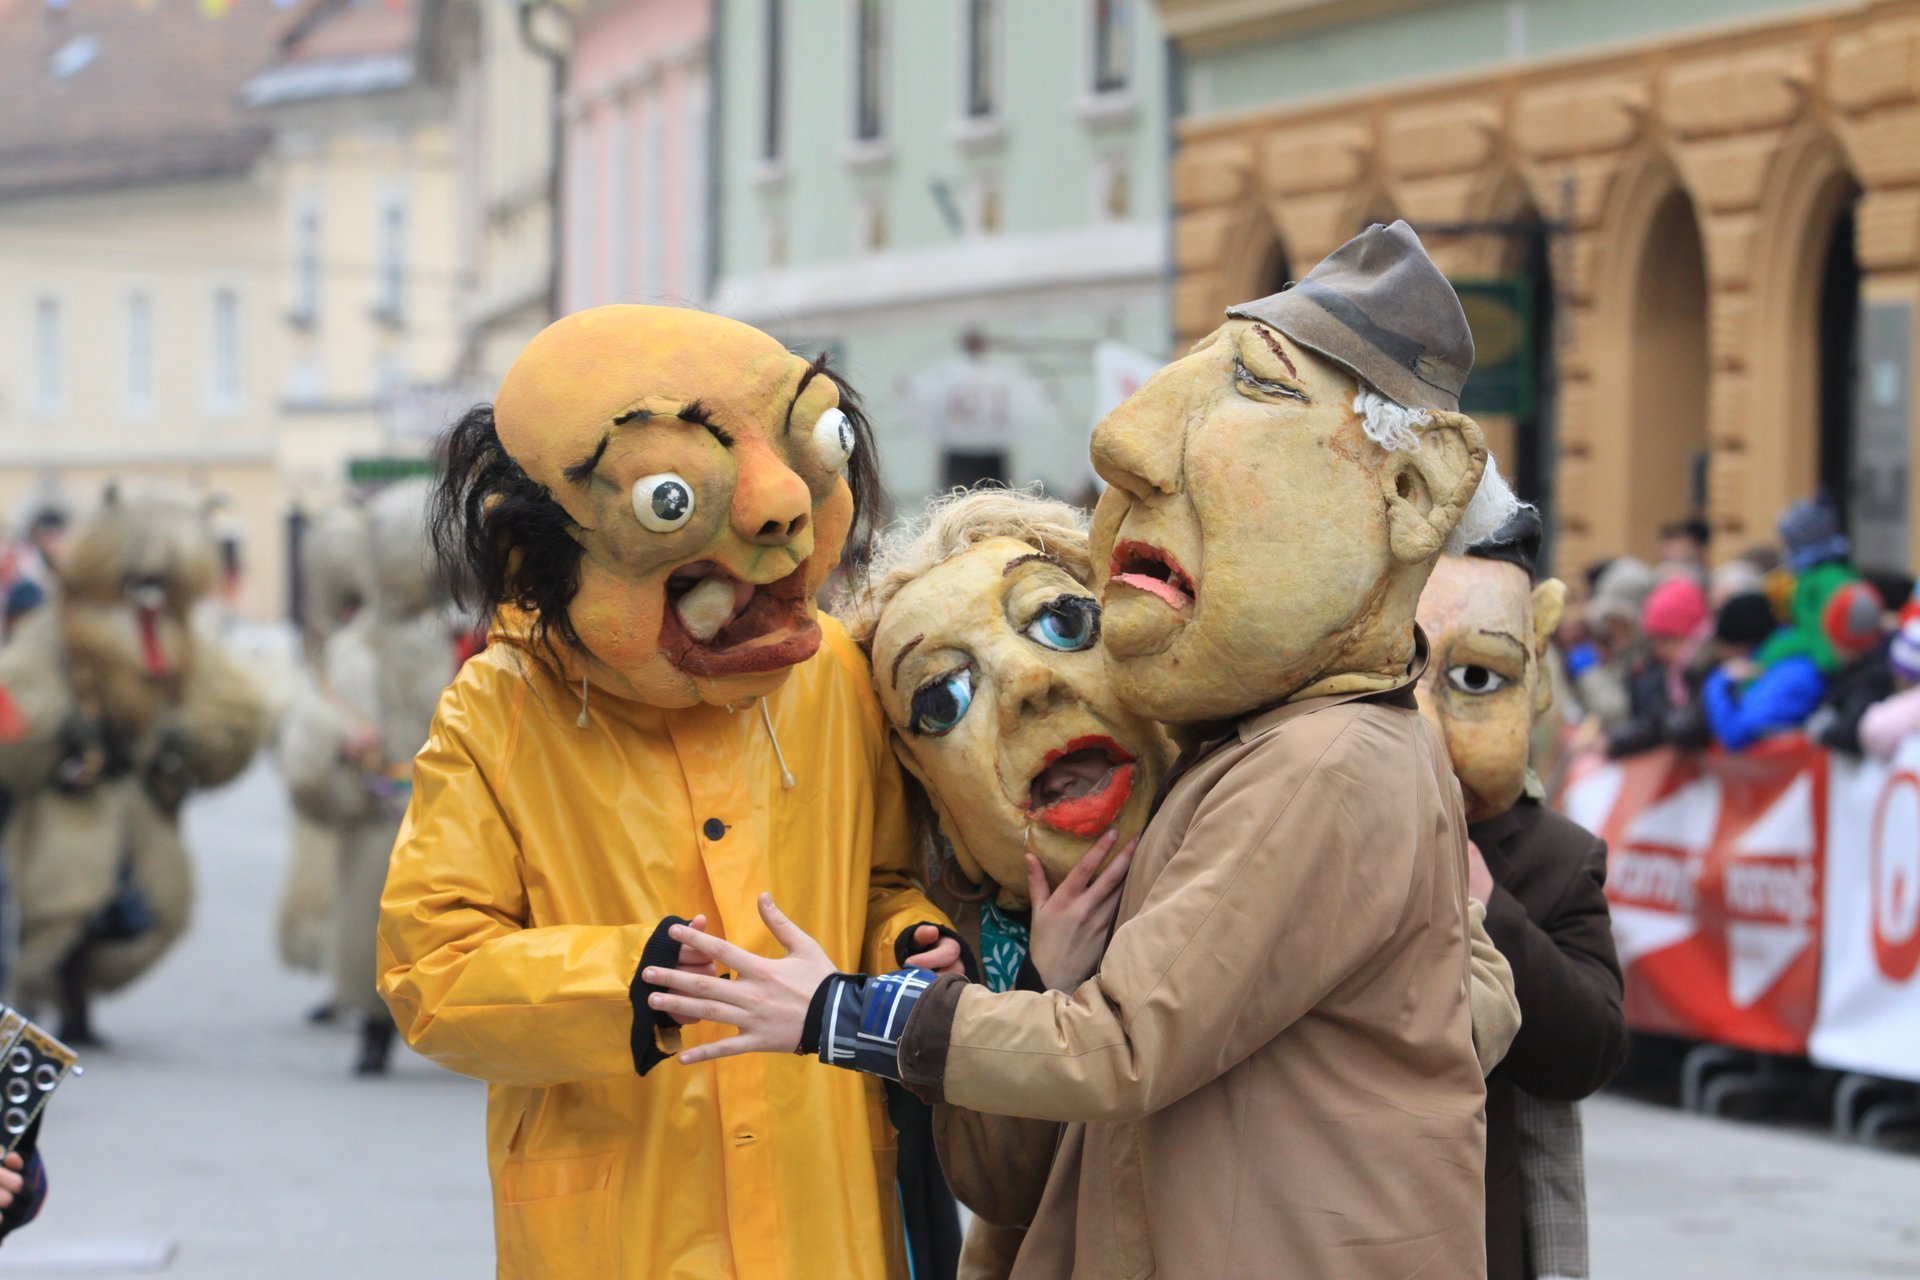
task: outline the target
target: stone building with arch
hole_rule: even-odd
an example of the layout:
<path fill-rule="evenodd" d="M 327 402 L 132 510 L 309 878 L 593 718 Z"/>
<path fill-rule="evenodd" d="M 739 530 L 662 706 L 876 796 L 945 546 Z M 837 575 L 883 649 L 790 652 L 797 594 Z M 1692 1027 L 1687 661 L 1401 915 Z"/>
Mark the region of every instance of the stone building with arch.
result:
<path fill-rule="evenodd" d="M 1552 512 L 1562 572 L 1617 553 L 1653 554 L 1663 524 L 1699 514 L 1711 523 L 1718 558 L 1771 539 L 1779 510 L 1820 487 L 1842 505 L 1863 564 L 1900 570 L 1920 562 L 1912 445 L 1920 424 L 1912 391 L 1920 278 L 1920 0 L 1873 0 L 1811 8 L 1749 0 L 1674 0 L 1596 5 L 1567 0 L 1164 0 L 1184 104 L 1172 174 L 1176 339 L 1187 343 L 1215 327 L 1224 307 L 1280 288 L 1370 220 L 1406 217 L 1454 279 L 1527 277 L 1538 299 L 1539 409 L 1528 421 L 1489 420 L 1501 459 Z"/>

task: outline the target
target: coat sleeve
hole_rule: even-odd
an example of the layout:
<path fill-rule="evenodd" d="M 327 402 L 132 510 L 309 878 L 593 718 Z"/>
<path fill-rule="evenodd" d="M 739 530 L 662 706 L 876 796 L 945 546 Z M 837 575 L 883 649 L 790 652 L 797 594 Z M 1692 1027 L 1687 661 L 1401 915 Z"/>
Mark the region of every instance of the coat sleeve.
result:
<path fill-rule="evenodd" d="M 1603 1086 L 1618 1071 L 1627 1051 L 1627 1032 L 1622 1007 L 1623 986 L 1604 893 L 1606 845 L 1596 837 L 1566 823 L 1563 838 L 1581 838 L 1585 842 L 1558 902 L 1536 922 L 1515 895 L 1496 885 L 1487 907 L 1487 930 L 1510 963 L 1522 1016 L 1519 1030 L 1496 1074 L 1539 1098 L 1573 1101 L 1585 1098 Z"/>
<path fill-rule="evenodd" d="M 527 927 L 529 907 L 520 865 L 519 839 L 479 761 L 496 760 L 503 775 L 512 762 L 506 752 L 476 753 L 463 686 L 457 683 L 443 698 L 427 744 L 416 760 L 413 797 L 398 837 L 381 906 L 379 937 L 380 988 L 404 1037 L 416 1050 L 450 1070 L 494 1082 L 537 1087 L 625 1076 L 636 1070 L 635 1009 L 629 993 L 658 920 L 615 926 Z"/>
<path fill-rule="evenodd" d="M 1870 707 L 1860 719 L 1859 736 L 1864 753 L 1881 762 L 1891 759 L 1906 736 L 1920 730 L 1920 686 L 1899 693 Z"/>
<path fill-rule="evenodd" d="M 1825 680 L 1811 660 L 1788 658 L 1765 671 L 1742 692 L 1735 690 L 1724 669 L 1710 675 L 1702 693 L 1715 738 L 1729 750 L 1742 750 L 1768 735 L 1799 727 L 1816 708 L 1825 690 Z"/>
<path fill-rule="evenodd" d="M 1483 1076 L 1491 1073 L 1508 1051 L 1521 1023 L 1521 1011 L 1516 992 L 1516 982 L 1507 959 L 1494 943 L 1485 925 L 1486 906 L 1477 900 L 1469 899 L 1470 938 L 1469 1001 L 1475 1049 Z"/>
<path fill-rule="evenodd" d="M 1433 834 L 1419 829 L 1415 806 L 1378 803 L 1382 778 L 1414 777 L 1419 767 L 1386 730 L 1357 715 L 1316 756 L 1308 757 L 1273 733 L 1207 794 L 1137 913 L 1116 930 L 1097 974 L 1073 992 L 999 992 L 943 980 L 916 1007 L 899 1048 L 906 1081 L 964 1107 L 1059 1121 L 1130 1122 L 1159 1111 L 1233 1068 L 1366 968 L 1394 936 L 1407 909 L 1418 860 Z"/>

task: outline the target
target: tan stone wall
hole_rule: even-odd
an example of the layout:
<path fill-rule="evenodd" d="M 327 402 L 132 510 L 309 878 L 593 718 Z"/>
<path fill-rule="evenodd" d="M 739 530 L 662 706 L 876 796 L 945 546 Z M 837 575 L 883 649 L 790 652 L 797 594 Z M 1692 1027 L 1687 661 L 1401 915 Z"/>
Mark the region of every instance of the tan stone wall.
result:
<path fill-rule="evenodd" d="M 1393 213 L 1419 225 L 1509 218 L 1528 209 L 1571 225 L 1554 252 L 1554 283 L 1559 295 L 1558 558 L 1564 568 L 1623 551 L 1653 552 L 1659 523 L 1684 515 L 1684 453 L 1701 439 L 1710 450 L 1708 513 L 1725 554 L 1769 538 L 1776 513 L 1817 485 L 1817 296 L 1835 213 L 1858 190 L 1856 241 L 1865 298 L 1920 301 L 1920 0 L 1879 0 L 1703 36 L 1535 63 L 1298 108 L 1183 123 L 1174 164 L 1175 326 L 1183 342 L 1210 332 L 1227 306 L 1267 292 L 1281 251 L 1296 277 L 1357 230 L 1363 217 Z M 1708 296 L 1700 384 L 1674 387 L 1676 351 L 1703 348 L 1697 329 L 1661 301 L 1662 288 L 1690 268 L 1674 244 L 1676 192 L 1697 222 Z M 1429 242 L 1443 268 L 1460 277 L 1512 269 L 1510 241 L 1476 235 Z M 1920 552 L 1920 478 L 1909 476 L 1914 545 Z"/>

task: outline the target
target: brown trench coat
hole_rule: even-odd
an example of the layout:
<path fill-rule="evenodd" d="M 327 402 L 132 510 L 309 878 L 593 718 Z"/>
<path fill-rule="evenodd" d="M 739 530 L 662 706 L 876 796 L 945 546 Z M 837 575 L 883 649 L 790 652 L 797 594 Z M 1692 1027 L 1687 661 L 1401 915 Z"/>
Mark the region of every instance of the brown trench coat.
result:
<path fill-rule="evenodd" d="M 900 1046 L 904 1076 L 928 1098 L 1067 1124 L 1013 1276 L 1020 1280 L 1200 1280 L 1260 1276 L 1378 1280 L 1483 1276 L 1483 1082 L 1470 1031 L 1464 813 L 1448 761 L 1412 701 L 1421 661 L 1387 693 L 1308 699 L 1251 716 L 1183 761 L 1138 850 L 1100 973 L 1073 993 L 990 992 L 945 978 L 919 1003 Z"/>

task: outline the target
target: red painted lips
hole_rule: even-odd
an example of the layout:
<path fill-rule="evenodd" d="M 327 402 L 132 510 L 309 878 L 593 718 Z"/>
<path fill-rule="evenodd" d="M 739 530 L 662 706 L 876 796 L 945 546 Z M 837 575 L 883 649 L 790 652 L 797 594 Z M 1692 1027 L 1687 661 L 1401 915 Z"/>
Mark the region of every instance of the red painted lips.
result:
<path fill-rule="evenodd" d="M 1111 826 L 1131 795 L 1135 757 L 1104 734 L 1078 737 L 1049 753 L 1030 784 L 1027 809 L 1036 822 L 1067 834 L 1085 838 L 1094 838 Z"/>

